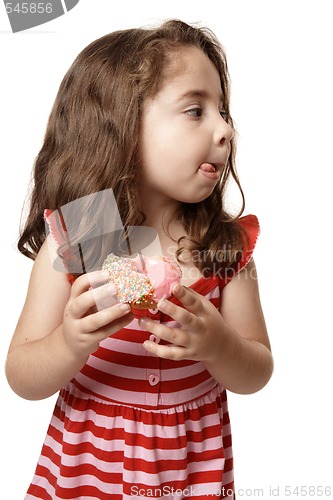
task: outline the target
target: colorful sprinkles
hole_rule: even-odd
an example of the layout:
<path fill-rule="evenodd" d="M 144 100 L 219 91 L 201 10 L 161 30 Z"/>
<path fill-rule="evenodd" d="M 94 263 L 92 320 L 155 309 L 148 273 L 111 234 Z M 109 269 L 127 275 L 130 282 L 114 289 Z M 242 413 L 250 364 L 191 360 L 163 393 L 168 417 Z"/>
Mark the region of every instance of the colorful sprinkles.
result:
<path fill-rule="evenodd" d="M 139 272 L 133 260 L 124 257 L 120 257 L 112 253 L 106 257 L 101 268 L 104 270 L 108 270 L 110 274 L 109 282 L 113 283 L 117 290 L 117 300 L 122 303 L 129 303 L 140 304 L 148 300 L 152 297 L 154 291 L 151 284 L 148 276 Z"/>

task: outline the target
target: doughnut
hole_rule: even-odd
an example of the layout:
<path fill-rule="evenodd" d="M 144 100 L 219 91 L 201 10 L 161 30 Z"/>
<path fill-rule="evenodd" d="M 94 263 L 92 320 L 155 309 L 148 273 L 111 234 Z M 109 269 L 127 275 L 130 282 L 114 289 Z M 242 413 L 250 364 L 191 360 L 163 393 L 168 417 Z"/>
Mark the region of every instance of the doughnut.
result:
<path fill-rule="evenodd" d="M 173 283 L 179 283 L 182 276 L 182 272 L 180 266 L 171 258 L 167 256 L 161 256 L 147 257 L 139 254 L 136 258 L 120 257 L 112 253 L 105 258 L 102 267 L 103 270 L 108 270 L 110 274 L 109 281 L 116 287 L 117 293 L 117 301 L 123 303 L 129 303 L 133 309 L 151 309 L 156 308 L 159 300 L 171 297 L 172 293 L 171 290 Z"/>

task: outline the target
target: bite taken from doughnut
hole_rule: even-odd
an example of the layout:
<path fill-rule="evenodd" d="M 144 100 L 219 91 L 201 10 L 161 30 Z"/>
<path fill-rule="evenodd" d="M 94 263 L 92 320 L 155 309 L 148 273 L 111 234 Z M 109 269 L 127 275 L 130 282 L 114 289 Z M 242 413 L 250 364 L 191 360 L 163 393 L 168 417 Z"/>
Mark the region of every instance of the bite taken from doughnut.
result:
<path fill-rule="evenodd" d="M 102 269 L 109 271 L 110 275 L 109 282 L 113 284 L 117 291 L 117 300 L 121 303 L 129 303 L 133 309 L 155 309 L 159 300 L 172 297 L 171 289 L 173 284 L 180 283 L 182 272 L 178 263 L 168 256 L 156 256 L 150 257 L 139 255 L 134 258 L 120 257 L 112 253 L 107 256 L 102 265 Z"/>

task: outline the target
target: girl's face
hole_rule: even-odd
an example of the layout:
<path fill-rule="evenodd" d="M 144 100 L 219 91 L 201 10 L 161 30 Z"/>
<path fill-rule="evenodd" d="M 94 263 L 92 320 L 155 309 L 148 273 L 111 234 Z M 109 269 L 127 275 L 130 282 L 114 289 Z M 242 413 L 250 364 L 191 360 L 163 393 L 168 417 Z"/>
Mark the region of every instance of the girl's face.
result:
<path fill-rule="evenodd" d="M 203 200 L 209 196 L 218 182 L 228 158 L 233 130 L 224 120 L 223 99 L 219 74 L 210 59 L 201 51 L 194 47 L 184 47 L 174 55 L 174 60 L 160 90 L 155 97 L 144 104 L 141 133 L 142 175 L 141 181 L 143 203 L 155 203 L 163 206 L 174 206 L 180 202 L 195 203 Z"/>

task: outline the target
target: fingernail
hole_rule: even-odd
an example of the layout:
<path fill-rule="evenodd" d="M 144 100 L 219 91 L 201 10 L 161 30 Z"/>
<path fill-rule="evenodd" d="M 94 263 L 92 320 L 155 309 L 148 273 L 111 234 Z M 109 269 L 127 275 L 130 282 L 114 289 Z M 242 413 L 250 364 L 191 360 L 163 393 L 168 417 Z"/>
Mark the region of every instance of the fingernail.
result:
<path fill-rule="evenodd" d="M 168 302 L 166 300 L 162 299 L 158 302 L 157 307 L 157 309 L 164 309 L 168 307 Z"/>
<path fill-rule="evenodd" d="M 146 319 L 148 318 L 140 318 L 139 321 L 139 325 L 143 326 L 144 327 L 148 325 L 149 321 L 149 320 Z"/>
<path fill-rule="evenodd" d="M 100 274 L 102 278 L 108 278 L 110 275 L 108 270 L 102 270 Z"/>
<path fill-rule="evenodd" d="M 125 312 L 129 312 L 131 309 L 130 305 L 126 303 L 121 303 L 119 306 L 120 309 Z"/>
<path fill-rule="evenodd" d="M 172 293 L 175 294 L 179 293 L 180 292 L 182 287 L 181 286 L 181 285 L 177 283 L 178 284 L 174 284 L 172 288 Z"/>
<path fill-rule="evenodd" d="M 118 294 L 117 293 L 117 290 L 115 286 L 113 284 L 109 284 L 106 288 L 106 291 L 111 294 L 114 295 Z"/>

